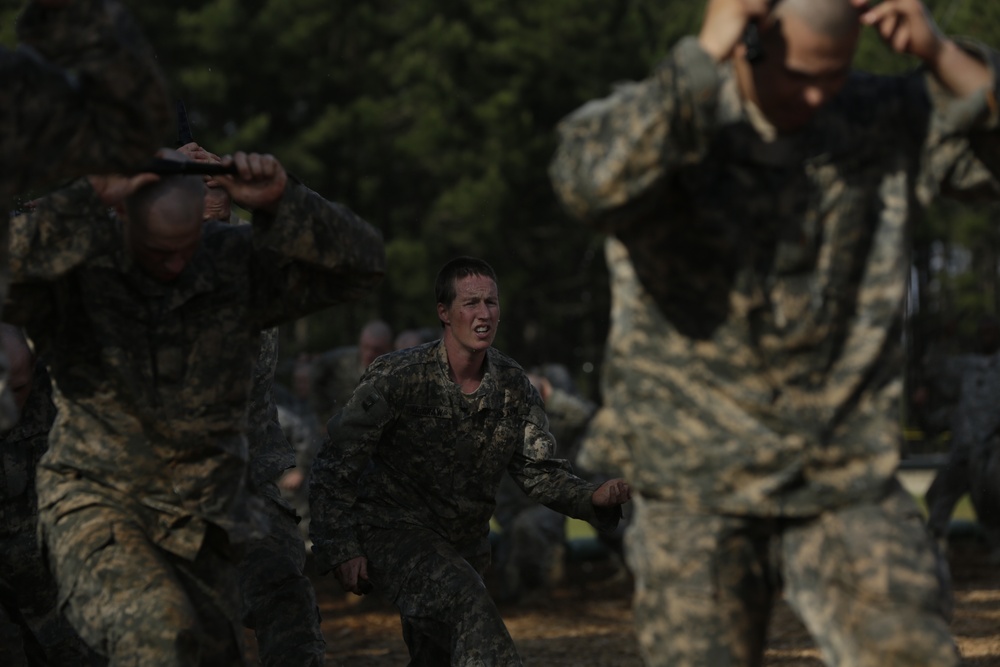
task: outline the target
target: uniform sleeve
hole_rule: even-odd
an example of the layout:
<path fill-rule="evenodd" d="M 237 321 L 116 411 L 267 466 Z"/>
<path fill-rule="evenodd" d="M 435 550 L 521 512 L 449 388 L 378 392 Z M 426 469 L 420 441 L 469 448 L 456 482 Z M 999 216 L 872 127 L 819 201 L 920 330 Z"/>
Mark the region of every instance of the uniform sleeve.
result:
<path fill-rule="evenodd" d="M 511 477 L 528 496 L 556 511 L 571 517 L 587 521 L 600 531 L 609 532 L 615 529 L 621 516 L 620 507 L 600 508 L 593 506 L 591 498 L 598 485 L 586 481 L 574 475 L 570 464 L 566 460 L 551 458 L 555 450 L 555 441 L 548 429 L 548 421 L 536 390 L 525 379 L 527 399 L 522 421 L 524 438 L 520 450 L 515 452 L 507 468 Z"/>
<path fill-rule="evenodd" d="M 703 159 L 716 132 L 716 111 L 721 80 L 717 66 L 694 37 L 681 41 L 648 79 L 621 87 L 610 97 L 588 103 L 563 120 L 558 127 L 559 145 L 550 167 L 550 176 L 556 193 L 569 212 L 580 219 L 610 230 L 620 227 L 644 209 L 662 184 L 678 167 L 698 162 Z"/>
<path fill-rule="evenodd" d="M 253 380 L 247 407 L 248 437 L 250 452 L 250 480 L 254 491 L 260 491 L 269 482 L 274 482 L 283 471 L 295 465 L 295 453 L 278 420 L 278 413 L 272 392 L 274 374 L 278 356 L 278 329 L 270 329 L 262 332 L 260 351 L 253 372 Z"/>
<path fill-rule="evenodd" d="M 86 179 L 80 179 L 69 186 L 40 199 L 34 209 L 10 219 L 10 267 L 11 281 L 13 285 L 53 281 L 66 274 L 121 239 L 119 227 Z"/>
<path fill-rule="evenodd" d="M 166 88 L 152 53 L 133 21 L 118 3 L 105 0 L 77 0 L 66 8 L 48 10 L 30 3 L 17 24 L 22 45 L 16 52 L 0 51 L 0 119 L 0 142 L 6 163 L 17 167 L 8 171 L 15 176 L 13 191 L 18 192 L 33 186 L 83 174 L 115 171 L 147 161 L 169 133 L 171 114 Z"/>
<path fill-rule="evenodd" d="M 918 90 L 914 91 L 914 96 L 925 96 L 930 102 L 930 115 L 926 122 L 926 136 L 921 157 L 921 176 L 917 191 L 923 205 L 928 205 L 931 199 L 938 194 L 969 201 L 988 201 L 1000 198 L 1000 113 L 997 102 L 1000 83 L 997 66 L 1000 62 L 1000 56 L 994 51 L 978 44 L 962 41 L 961 45 L 965 50 L 985 63 L 990 70 L 992 85 L 970 96 L 958 97 L 943 87 L 934 76 L 926 72 L 915 74 Z M 906 105 L 905 110 L 916 110 L 927 104 L 914 98 Z"/>
<path fill-rule="evenodd" d="M 320 572 L 327 572 L 349 559 L 363 555 L 352 520 L 352 509 L 356 501 L 359 479 L 372 456 L 384 430 L 392 419 L 392 411 L 383 391 L 366 377 L 358 387 L 347 405 L 328 424 L 329 436 L 313 463 L 309 500 L 311 517 L 310 536 Z"/>
<path fill-rule="evenodd" d="M 326 200 L 290 178 L 276 215 L 255 213 L 252 221 L 255 252 L 252 269 L 255 307 L 262 330 L 335 304 L 359 299 L 367 294 L 381 281 L 385 268 L 385 250 L 380 232 L 344 206 Z"/>

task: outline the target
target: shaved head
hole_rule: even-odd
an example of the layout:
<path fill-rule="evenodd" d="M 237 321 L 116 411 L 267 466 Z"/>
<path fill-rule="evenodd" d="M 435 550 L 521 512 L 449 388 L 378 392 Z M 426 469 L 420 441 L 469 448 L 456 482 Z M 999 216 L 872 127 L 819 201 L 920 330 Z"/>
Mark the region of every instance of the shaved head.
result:
<path fill-rule="evenodd" d="M 190 262 L 200 244 L 206 190 L 203 178 L 197 175 L 166 176 L 139 189 L 125 201 L 125 242 L 131 256 L 144 272 L 160 282 L 169 282 L 178 278 Z M 184 157 L 175 151 L 169 151 L 160 155 L 166 159 L 185 161 Z"/>
<path fill-rule="evenodd" d="M 847 0 L 779 0 L 772 11 L 769 23 L 780 21 L 791 15 L 800 20 L 813 31 L 821 35 L 835 39 L 850 38 L 860 30 L 858 10 Z"/>
<path fill-rule="evenodd" d="M 385 322 L 381 320 L 372 320 L 362 328 L 359 338 L 359 347 L 362 365 L 366 368 L 378 357 L 393 350 L 393 335 L 391 327 Z"/>

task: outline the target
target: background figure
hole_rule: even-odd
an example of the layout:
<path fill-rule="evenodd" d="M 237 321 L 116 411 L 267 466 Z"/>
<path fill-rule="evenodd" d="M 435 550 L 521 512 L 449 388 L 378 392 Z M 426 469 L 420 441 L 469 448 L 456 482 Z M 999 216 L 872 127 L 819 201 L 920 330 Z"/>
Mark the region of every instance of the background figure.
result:
<path fill-rule="evenodd" d="M 1000 322 L 991 317 L 981 320 L 977 332 L 979 353 L 928 360 L 927 380 L 942 393 L 956 395 L 955 405 L 950 411 L 951 440 L 948 462 L 937 473 L 925 496 L 929 512 L 928 527 L 939 543 L 946 544 L 950 519 L 956 504 L 965 494 L 969 493 L 979 521 L 983 528 L 992 559 L 1000 560 L 1000 481 L 997 456 L 1000 451 L 1000 411 L 996 408 L 1000 400 Z"/>
<path fill-rule="evenodd" d="M 310 391 L 313 410 L 323 424 L 347 403 L 364 372 L 375 359 L 393 350 L 393 335 L 390 326 L 381 320 L 373 320 L 364 325 L 360 332 L 357 345 L 336 348 L 313 358 L 310 365 L 312 374 Z"/>
<path fill-rule="evenodd" d="M 439 333 L 433 329 L 424 327 L 426 328 L 412 329 L 404 330 L 397 336 L 394 342 L 394 350 L 400 350 L 417 346 L 435 340 L 439 337 Z"/>
<path fill-rule="evenodd" d="M 500 587 L 496 597 L 502 601 L 515 600 L 532 591 L 548 589 L 562 581 L 566 555 L 565 516 L 531 499 L 508 474 L 504 474 L 497 493 L 494 516 L 501 529 L 495 545 L 493 567 L 499 576 Z M 581 437 L 596 408 L 592 403 L 577 395 L 567 369 L 559 364 L 549 364 L 528 374 L 529 380 L 541 397 L 551 433 L 556 443 L 555 458 L 573 461 Z"/>
<path fill-rule="evenodd" d="M 37 529 L 37 498 L 35 486 L 35 467 L 48 446 L 48 435 L 57 411 L 52 402 L 50 381 L 43 364 L 37 362 L 22 332 L 9 324 L 0 323 L 0 338 L 10 363 L 10 387 L 20 413 L 19 422 L 0 436 L 0 663 L 6 667 L 20 667 L 46 665 L 76 667 L 90 664 L 93 656 L 58 609 L 56 583 L 38 546 Z"/>
<path fill-rule="evenodd" d="M 676 667 L 761 664 L 771 608 L 780 594 L 803 620 L 828 665 L 957 665 L 960 661 L 946 621 L 951 599 L 945 570 L 916 506 L 894 478 L 899 461 L 900 327 L 907 282 L 910 224 L 938 193 L 994 196 L 1000 189 L 991 169 L 1000 164 L 995 75 L 1000 56 L 979 45 L 959 45 L 941 35 L 918 0 L 885 0 L 870 7 L 865 0 L 709 0 L 700 35 L 681 39 L 648 79 L 618 86 L 609 97 L 584 105 L 560 123 L 560 144 L 550 168 L 555 189 L 570 213 L 617 236 L 611 250 L 631 269 L 615 277 L 605 385 L 607 403 L 619 409 L 637 501 L 625 544 L 635 581 L 634 603 L 637 632 L 646 664 Z M 893 50 L 921 59 L 923 70 L 904 77 L 877 77 L 850 70 L 862 26 L 872 25 Z"/>
<path fill-rule="evenodd" d="M 263 501 L 262 508 L 267 518 L 265 535 L 249 539 L 239 563 L 239 572 L 244 624 L 256 632 L 258 661 L 266 667 L 323 667 L 326 645 L 320 629 L 321 620 L 312 583 L 303 572 L 306 558 L 305 545 L 297 526 L 298 518 L 293 507 L 281 497 L 277 482 L 284 472 L 295 465 L 295 451 L 279 423 L 273 385 L 279 353 L 277 327 L 261 331 L 260 349 L 254 369 L 247 410 L 247 434 L 250 454 L 249 489 Z M 203 220 L 237 224 L 248 224 L 232 215 L 230 196 L 217 179 L 206 175 Z M 177 150 L 194 162 L 219 164 L 221 159 L 192 141 Z"/>

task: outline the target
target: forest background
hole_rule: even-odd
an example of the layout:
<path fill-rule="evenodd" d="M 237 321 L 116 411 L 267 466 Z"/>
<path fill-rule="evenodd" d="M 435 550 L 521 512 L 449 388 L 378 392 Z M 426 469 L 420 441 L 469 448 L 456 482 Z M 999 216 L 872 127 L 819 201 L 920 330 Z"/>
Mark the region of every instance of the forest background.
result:
<path fill-rule="evenodd" d="M 319 313 L 282 330 L 283 357 L 354 343 L 362 323 L 379 316 L 396 329 L 436 326 L 432 282 L 438 267 L 453 256 L 467 254 L 486 258 L 500 274 L 503 321 L 496 345 L 526 366 L 547 362 L 565 363 L 584 392 L 595 398 L 608 321 L 609 297 L 601 236 L 570 219 L 555 201 L 547 176 L 558 120 L 585 101 L 608 94 L 616 82 L 644 78 L 680 37 L 698 32 L 705 3 L 672 0 L 169 0 L 157 2 L 126 1 L 153 45 L 176 98 L 185 101 L 196 141 L 217 154 L 240 150 L 272 152 L 296 175 L 325 197 L 345 203 L 383 231 L 388 251 L 388 275 L 378 290 L 364 302 Z M 906 328 L 908 383 L 921 383 L 921 360 L 929 348 L 949 352 L 970 350 L 979 318 L 1000 310 L 1000 209 L 993 205 L 938 204 L 914 229 L 912 285 Z M 994 0 L 929 0 L 926 4 L 943 30 L 1000 47 L 1000 4 Z M 854 65 L 874 72 L 900 73 L 916 65 L 891 53 L 867 30 Z M 0 43 L 15 45 L 14 24 L 21 2 L 0 0 Z M 911 409 L 903 419 L 917 427 Z"/>

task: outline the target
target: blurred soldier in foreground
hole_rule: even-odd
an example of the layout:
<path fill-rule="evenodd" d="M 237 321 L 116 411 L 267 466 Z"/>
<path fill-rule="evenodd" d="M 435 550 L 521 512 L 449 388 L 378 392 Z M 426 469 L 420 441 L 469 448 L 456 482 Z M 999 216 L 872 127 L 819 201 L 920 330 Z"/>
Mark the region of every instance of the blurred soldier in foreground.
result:
<path fill-rule="evenodd" d="M 247 414 L 248 425 L 247 432 L 250 459 L 248 483 L 249 490 L 263 499 L 262 509 L 268 520 L 267 532 L 261 537 L 249 540 L 239 566 L 244 625 L 255 630 L 259 662 L 266 667 L 323 667 L 326 645 L 320 629 L 320 617 L 312 584 L 303 572 L 306 555 L 304 542 L 297 526 L 298 518 L 293 507 L 282 498 L 276 482 L 284 472 L 295 465 L 295 453 L 281 426 L 273 392 L 274 374 L 278 359 L 278 327 L 262 330 L 260 350 L 254 369 Z M 205 176 L 204 222 L 245 224 L 232 214 L 230 196 L 217 178 Z M 180 147 L 178 152 L 195 162 L 219 164 L 222 160 L 193 141 Z"/>
<path fill-rule="evenodd" d="M 1000 562 L 1000 410 L 996 409 L 1000 401 L 1000 325 L 995 318 L 984 318 L 978 328 L 979 350 L 977 354 L 960 355 L 941 360 L 931 360 L 927 372 L 932 383 L 954 389 L 945 392 L 956 396 L 955 406 L 950 413 L 951 442 L 948 462 L 937 474 L 925 497 L 929 511 L 928 527 L 939 543 L 946 544 L 950 519 L 956 504 L 965 494 L 969 493 L 979 521 L 984 530 L 991 558 Z"/>
<path fill-rule="evenodd" d="M 521 665 L 517 651 L 482 580 L 490 559 L 488 526 L 501 477 L 506 469 L 525 493 L 558 511 L 587 520 L 602 529 L 614 528 L 630 492 L 623 480 L 613 480 L 599 487 L 574 476 L 566 462 L 549 458 L 555 449 L 540 399 L 518 364 L 491 347 L 499 320 L 499 299 L 495 273 L 484 261 L 460 257 L 446 264 L 436 280 L 437 313 L 443 327 L 442 340 L 383 356 L 370 366 L 348 404 L 328 425 L 331 440 L 317 456 L 311 490 L 313 548 L 321 574 L 333 570 L 344 589 L 361 595 L 372 588 L 398 607 L 412 666 L 469 665 Z"/>
<path fill-rule="evenodd" d="M 504 474 L 497 495 L 494 516 L 501 529 L 496 547 L 495 569 L 499 574 L 501 583 L 498 598 L 504 600 L 515 600 L 535 590 L 544 590 L 558 583 L 562 577 L 566 551 L 565 517 L 528 497 L 508 474 Z M 571 386 L 555 383 L 546 375 L 537 369 L 528 375 L 529 380 L 540 396 L 556 447 L 554 456 L 569 461 L 574 461 L 580 438 L 595 410 L 595 406 L 573 392 Z M 549 365 L 549 369 L 560 369 L 565 371 L 565 367 Z M 552 375 L 558 378 L 561 373 L 553 370 Z"/>
<path fill-rule="evenodd" d="M 235 166 L 239 175 L 218 178 L 230 196 L 253 212 L 252 225 L 203 224 L 204 184 L 201 177 L 89 177 L 43 199 L 30 215 L 15 219 L 12 226 L 13 314 L 26 323 L 34 340 L 45 342 L 59 416 L 38 471 L 40 526 L 67 616 L 86 642 L 116 665 L 243 665 L 236 558 L 248 538 L 261 536 L 261 499 L 248 493 L 247 400 L 261 346 L 259 332 L 327 306 L 366 294 L 382 277 L 385 256 L 379 233 L 344 207 L 327 201 L 289 178 L 273 156 L 239 153 L 222 161 Z M 107 206 L 115 204 L 123 222 L 108 217 Z"/>
<path fill-rule="evenodd" d="M 37 498 L 35 490 L 35 468 L 47 445 L 48 434 L 55 416 L 49 379 L 43 365 L 37 362 L 20 329 L 0 322 L 0 340 L 10 362 L 10 387 L 21 415 L 17 423 L 0 437 L 0 664 L 9 667 L 47 665 L 73 667 L 89 664 L 89 652 L 58 609 L 56 583 L 46 565 L 37 540 Z"/>
<path fill-rule="evenodd" d="M 16 26 L 22 46 L 15 52 L 0 48 L 0 146 L 3 168 L 0 178 L 0 208 L 9 211 L 15 196 L 27 189 L 63 178 L 131 167 L 147 159 L 160 143 L 168 126 L 169 112 L 164 84 L 150 50 L 128 15 L 117 3 L 104 0 L 37 0 L 27 5 Z M 0 350 L 0 428 L 10 427 L 17 418 L 6 384 L 7 361 Z M 0 302 L 8 289 L 6 254 L 0 256 Z M 8 223 L 0 222 L 0 248 L 8 245 Z"/>
<path fill-rule="evenodd" d="M 945 619 L 950 601 L 945 571 L 915 504 L 895 481 L 901 362 L 897 347 L 906 280 L 909 221 L 940 192 L 996 195 L 997 183 L 981 161 L 997 167 L 996 53 L 977 46 L 961 47 L 941 35 L 918 0 L 885 0 L 871 8 L 862 0 L 710 0 L 700 36 L 681 40 L 648 80 L 623 86 L 607 99 L 588 103 L 560 124 L 561 143 L 550 170 L 558 195 L 573 214 L 618 236 L 634 270 L 629 281 L 619 280 L 607 358 L 609 401 L 621 411 L 638 502 L 627 539 L 629 560 L 636 579 L 635 614 L 644 658 L 649 665 L 760 665 L 770 610 L 781 591 L 810 631 L 829 665 L 955 665 L 960 661 Z M 922 60 L 924 70 L 907 77 L 875 77 L 849 69 L 862 24 L 874 26 L 892 48 Z"/>

